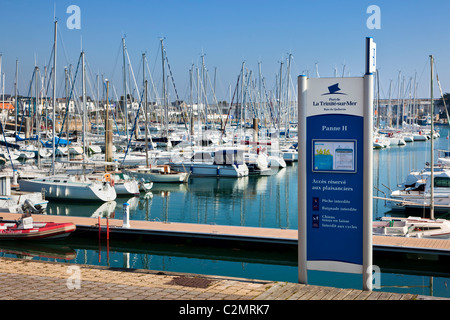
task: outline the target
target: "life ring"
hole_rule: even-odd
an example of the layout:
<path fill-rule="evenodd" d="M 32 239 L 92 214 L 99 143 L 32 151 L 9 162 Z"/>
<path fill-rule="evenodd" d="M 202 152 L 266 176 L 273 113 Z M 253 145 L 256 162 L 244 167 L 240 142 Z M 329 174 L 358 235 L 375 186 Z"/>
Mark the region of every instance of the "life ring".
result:
<path fill-rule="evenodd" d="M 111 182 L 111 174 L 107 173 L 103 176 L 104 181 L 107 182 Z"/>

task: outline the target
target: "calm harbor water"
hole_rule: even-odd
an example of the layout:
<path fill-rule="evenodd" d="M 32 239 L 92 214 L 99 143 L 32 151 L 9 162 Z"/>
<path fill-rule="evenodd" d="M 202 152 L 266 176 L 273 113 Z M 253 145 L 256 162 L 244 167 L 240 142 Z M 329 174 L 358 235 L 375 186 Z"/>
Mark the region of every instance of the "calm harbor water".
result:
<path fill-rule="evenodd" d="M 130 203 L 130 219 L 190 223 L 297 229 L 297 184 L 298 166 L 294 163 L 270 176 L 254 176 L 238 179 L 192 178 L 188 184 L 180 185 L 154 184 L 151 194 L 130 198 L 119 198 L 114 202 L 101 205 L 61 203 L 49 203 L 48 214 L 78 216 L 108 216 L 121 219 L 123 202 Z M 157 243 L 151 243 L 111 241 L 107 252 L 106 242 L 69 238 L 63 244 L 35 247 L 0 244 L 1 255 L 11 257 L 34 257 L 34 259 L 63 261 L 74 263 L 145 269 L 284 281 L 297 282 L 297 258 L 295 253 L 243 251 L 231 248 L 198 248 Z M 450 291 L 447 287 L 450 277 L 448 265 L 428 257 L 412 256 L 405 260 L 394 261 L 388 258 L 375 256 L 374 262 L 381 270 L 379 281 L 381 288 L 375 290 L 450 297 Z M 380 150 L 374 150 L 374 194 L 383 197 L 388 188 L 393 189 L 406 178 L 410 170 L 422 168 L 429 159 L 430 141 L 409 143 L 405 146 L 394 146 Z M 362 276 L 309 271 L 309 284 L 362 289 Z M 383 200 L 374 200 L 374 218 L 392 214 Z M 447 127 L 439 127 L 442 137 L 435 141 L 435 149 L 448 149 Z"/>

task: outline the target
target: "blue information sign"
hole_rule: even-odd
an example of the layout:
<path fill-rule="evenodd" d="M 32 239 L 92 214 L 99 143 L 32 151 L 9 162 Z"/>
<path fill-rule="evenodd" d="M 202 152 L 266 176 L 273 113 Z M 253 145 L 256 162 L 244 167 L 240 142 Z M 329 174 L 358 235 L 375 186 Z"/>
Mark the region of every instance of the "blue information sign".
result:
<path fill-rule="evenodd" d="M 363 140 L 362 135 L 363 117 L 340 115 L 319 115 L 307 118 L 307 127 L 315 129 L 307 131 L 307 149 L 309 147 L 311 155 L 307 157 L 307 184 L 307 234 L 308 238 L 307 247 L 307 261 L 336 261 L 354 264 L 362 264 L 362 191 L 363 179 L 362 170 L 358 171 L 357 168 L 363 168 Z M 331 124 L 336 125 L 337 123 L 350 129 L 345 131 L 341 130 L 331 134 L 320 129 Z"/>
<path fill-rule="evenodd" d="M 306 130 L 306 138 L 303 143 L 306 153 L 306 157 L 302 171 L 305 176 L 305 199 L 306 229 L 306 261 L 309 270 L 321 270 L 356 273 L 361 273 L 363 261 L 363 214 L 364 150 L 365 146 L 364 135 L 364 78 L 315 78 L 307 80 L 306 103 L 303 113 Z"/>
<path fill-rule="evenodd" d="M 303 75 L 298 77 L 299 147 L 299 160 L 298 245 L 299 283 L 307 283 L 307 270 L 316 270 L 362 274 L 364 289 L 372 290 L 372 251 L 373 169 L 372 163 L 373 157 L 372 137 L 373 129 L 373 90 L 374 46 L 373 39 L 366 38 L 367 57 L 373 56 L 373 60 L 367 59 L 367 70 L 364 77 L 343 78 L 319 78 L 309 79 Z"/>

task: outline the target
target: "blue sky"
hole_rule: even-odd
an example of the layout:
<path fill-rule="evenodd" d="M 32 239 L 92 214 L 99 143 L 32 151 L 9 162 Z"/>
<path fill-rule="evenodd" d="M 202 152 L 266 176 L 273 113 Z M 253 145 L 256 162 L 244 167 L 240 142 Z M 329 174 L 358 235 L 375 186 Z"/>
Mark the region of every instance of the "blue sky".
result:
<path fill-rule="evenodd" d="M 229 87 L 234 88 L 242 63 L 257 76 L 259 61 L 268 87 L 272 90 L 282 61 L 286 62 L 289 53 L 293 58 L 291 73 L 295 82 L 297 75 L 307 72 L 314 77 L 316 64 L 321 77 L 332 77 L 336 69 L 339 76 L 345 68 L 345 76 L 361 76 L 364 71 L 365 37 L 372 36 L 377 44 L 377 65 L 380 77 L 381 98 L 388 98 L 389 81 L 393 80 L 392 98 L 397 97 L 397 83 L 399 72 L 406 85 L 416 76 L 418 84 L 418 97 L 429 97 L 429 54 L 434 55 L 439 76 L 444 92 L 450 92 L 450 45 L 448 41 L 450 2 L 446 0 L 417 1 L 377 1 L 355 0 L 351 1 L 253 0 L 240 1 L 190 0 L 129 0 L 125 1 L 81 0 L 58 1 L 52 0 L 1 0 L 0 7 L 2 17 L 0 24 L 0 52 L 3 56 L 2 70 L 6 77 L 6 93 L 12 92 L 15 74 L 15 60 L 19 60 L 19 93 L 26 94 L 35 62 L 42 68 L 48 64 L 53 43 L 53 23 L 55 15 L 59 22 L 58 43 L 58 78 L 62 76 L 64 66 L 71 64 L 76 66 L 82 42 L 92 76 L 100 74 L 114 82 L 118 94 L 122 93 L 121 77 L 122 73 L 121 38 L 126 34 L 126 45 L 136 77 L 142 74 L 140 67 L 142 53 L 146 52 L 149 68 L 156 83 L 161 84 L 160 38 L 165 37 L 164 44 L 180 98 L 188 100 L 189 72 L 192 64 L 199 66 L 203 53 L 210 77 L 217 75 L 217 95 L 219 99 L 228 99 Z M 66 13 L 67 6 L 79 5 L 81 12 L 81 30 L 69 30 L 65 23 L 70 15 Z M 369 5 L 379 5 L 381 12 L 381 29 L 367 29 L 366 22 L 370 15 L 366 11 Z M 440 95 L 437 86 L 434 95 Z M 57 91 L 62 92 L 62 82 Z"/>

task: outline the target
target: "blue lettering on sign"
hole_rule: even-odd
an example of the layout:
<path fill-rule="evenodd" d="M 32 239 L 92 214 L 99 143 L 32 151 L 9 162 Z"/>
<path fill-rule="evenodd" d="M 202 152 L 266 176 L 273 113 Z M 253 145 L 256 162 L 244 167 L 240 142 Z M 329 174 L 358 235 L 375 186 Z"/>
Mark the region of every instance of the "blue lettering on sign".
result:
<path fill-rule="evenodd" d="M 364 147 L 363 134 L 363 117 L 351 115 L 336 114 L 328 115 L 311 116 L 306 119 L 307 129 L 306 148 L 311 152 L 306 158 L 307 178 L 307 255 L 307 261 L 337 261 L 362 265 L 363 253 L 363 198 L 362 194 L 363 190 L 363 151 Z M 324 128 L 333 128 L 328 131 Z"/>

